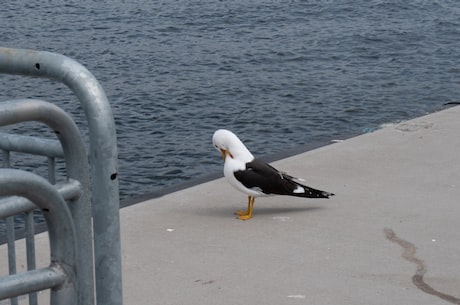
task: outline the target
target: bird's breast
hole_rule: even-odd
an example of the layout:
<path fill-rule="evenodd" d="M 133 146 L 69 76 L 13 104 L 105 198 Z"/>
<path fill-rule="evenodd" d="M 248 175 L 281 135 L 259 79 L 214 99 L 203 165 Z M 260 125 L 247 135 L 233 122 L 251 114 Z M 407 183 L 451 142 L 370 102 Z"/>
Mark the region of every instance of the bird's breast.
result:
<path fill-rule="evenodd" d="M 246 168 L 246 164 L 243 162 L 233 158 L 226 158 L 226 160 L 224 166 L 224 174 L 226 177 L 232 175 L 230 176 L 234 176 L 234 172 L 241 170 L 245 170 Z"/>

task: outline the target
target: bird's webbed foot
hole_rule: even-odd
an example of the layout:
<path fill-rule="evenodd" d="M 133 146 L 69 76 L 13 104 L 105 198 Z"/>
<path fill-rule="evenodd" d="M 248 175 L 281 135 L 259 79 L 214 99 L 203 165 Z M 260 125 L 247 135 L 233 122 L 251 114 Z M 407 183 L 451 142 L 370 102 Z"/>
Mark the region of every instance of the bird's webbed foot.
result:
<path fill-rule="evenodd" d="M 245 216 L 249 215 L 249 211 L 245 210 L 239 210 L 234 213 L 234 214 L 238 216 Z"/>
<path fill-rule="evenodd" d="M 248 196 L 248 208 L 245 212 L 244 210 L 239 210 L 235 212 L 235 215 L 237 215 L 237 218 L 241 220 L 247 220 L 251 218 L 252 218 L 252 212 L 255 198 L 251 196 Z"/>
<path fill-rule="evenodd" d="M 238 219 L 243 220 L 247 220 L 252 218 L 252 215 L 250 214 L 246 214 L 248 215 L 241 215 L 237 216 Z"/>

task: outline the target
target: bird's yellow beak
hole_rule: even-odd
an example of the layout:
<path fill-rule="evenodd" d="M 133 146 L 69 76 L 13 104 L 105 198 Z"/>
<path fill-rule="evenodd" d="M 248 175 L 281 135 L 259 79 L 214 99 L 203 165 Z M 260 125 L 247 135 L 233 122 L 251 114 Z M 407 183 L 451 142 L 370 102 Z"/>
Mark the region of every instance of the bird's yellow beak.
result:
<path fill-rule="evenodd" d="M 232 159 L 233 157 L 233 155 L 231 154 L 229 150 L 221 149 L 220 150 L 222 157 L 222 159 L 225 161 L 228 154 Z"/>
<path fill-rule="evenodd" d="M 222 158 L 225 162 L 226 156 L 226 150 L 220 149 L 220 150 L 222 156 Z"/>

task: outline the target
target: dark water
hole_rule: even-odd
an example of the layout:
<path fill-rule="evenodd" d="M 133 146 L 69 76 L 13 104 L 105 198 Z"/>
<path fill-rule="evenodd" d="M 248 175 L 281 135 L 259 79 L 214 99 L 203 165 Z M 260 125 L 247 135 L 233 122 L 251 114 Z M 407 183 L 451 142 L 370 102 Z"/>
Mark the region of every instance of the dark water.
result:
<path fill-rule="evenodd" d="M 0 46 L 35 49 L 60 53 L 80 61 L 100 80 L 111 102 L 116 120 L 120 155 L 120 177 L 121 197 L 126 198 L 150 192 L 220 170 L 222 166 L 220 157 L 211 144 L 212 132 L 219 127 L 235 130 L 257 156 L 272 154 L 308 143 L 333 139 L 343 135 L 363 132 L 376 128 L 381 124 L 407 119 L 440 109 L 443 104 L 460 100 L 460 1 L 349 0 L 287 1 L 115 1 L 106 3 L 93 1 L 21 1 L 3 2 L 0 14 Z M 78 103 L 68 90 L 49 81 L 0 75 L 0 100 L 23 97 L 39 98 L 57 103 L 72 115 L 85 130 Z M 18 132 L 42 133 L 42 129 L 27 125 Z"/>

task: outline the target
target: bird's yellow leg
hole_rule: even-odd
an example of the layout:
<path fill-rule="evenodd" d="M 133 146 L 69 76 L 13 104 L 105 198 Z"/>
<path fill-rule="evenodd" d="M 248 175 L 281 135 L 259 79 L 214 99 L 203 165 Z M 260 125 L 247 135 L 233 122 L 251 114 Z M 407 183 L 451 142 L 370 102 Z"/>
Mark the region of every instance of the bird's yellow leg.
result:
<path fill-rule="evenodd" d="M 245 216 L 249 214 L 251 202 L 251 196 L 248 196 L 248 207 L 246 211 L 242 210 L 239 210 L 235 212 L 235 215 L 240 216 Z"/>
<path fill-rule="evenodd" d="M 248 209 L 247 214 L 242 215 L 238 215 L 238 217 L 237 218 L 241 220 L 247 220 L 251 218 L 252 218 L 252 214 L 255 198 L 251 196 L 249 196 L 248 199 Z"/>

